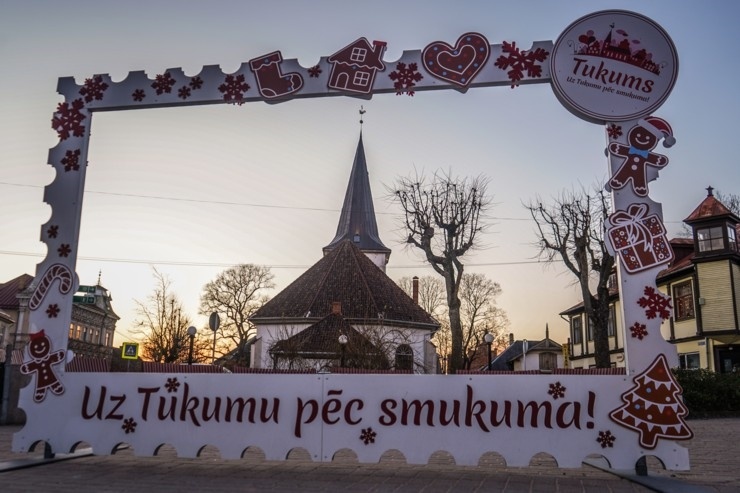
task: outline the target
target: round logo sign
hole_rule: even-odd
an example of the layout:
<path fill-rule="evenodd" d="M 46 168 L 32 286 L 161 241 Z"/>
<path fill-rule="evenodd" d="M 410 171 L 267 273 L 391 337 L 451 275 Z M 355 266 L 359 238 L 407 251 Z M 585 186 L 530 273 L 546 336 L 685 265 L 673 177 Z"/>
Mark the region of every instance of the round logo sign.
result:
<path fill-rule="evenodd" d="M 552 88 L 561 103 L 574 114 L 585 120 L 601 124 L 608 121 L 623 121 L 637 119 L 649 115 L 662 105 L 674 86 L 678 71 L 678 58 L 674 44 L 666 32 L 652 20 L 636 13 L 618 10 L 611 10 L 592 13 L 577 20 L 567 27 L 555 43 L 551 60 Z"/>

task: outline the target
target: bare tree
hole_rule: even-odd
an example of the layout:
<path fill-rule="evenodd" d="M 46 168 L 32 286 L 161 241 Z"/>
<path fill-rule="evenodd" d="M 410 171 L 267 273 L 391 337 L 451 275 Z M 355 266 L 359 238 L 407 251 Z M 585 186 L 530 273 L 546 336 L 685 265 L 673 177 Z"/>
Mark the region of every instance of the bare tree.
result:
<path fill-rule="evenodd" d="M 576 276 L 576 281 L 580 288 L 585 312 L 593 327 L 595 365 L 600 368 L 610 367 L 608 339 L 609 301 L 609 278 L 614 268 L 615 260 L 607 250 L 604 235 L 604 224 L 610 213 L 611 209 L 607 194 L 595 186 L 593 195 L 582 189 L 580 192 L 564 192 L 549 206 L 544 206 L 539 198 L 534 202 L 525 204 L 536 224 L 540 259 L 550 263 L 561 260 L 572 274 Z"/>
<path fill-rule="evenodd" d="M 221 342 L 216 351 L 220 356 L 236 349 L 234 364 L 249 366 L 249 352 L 246 347 L 247 340 L 254 335 L 256 330 L 249 320 L 253 313 L 270 299 L 261 292 L 274 288 L 273 275 L 268 267 L 249 264 L 242 264 L 227 269 L 219 274 L 216 279 L 205 285 L 201 296 L 199 313 L 203 315 L 209 315 L 214 312 L 219 314 L 221 321 L 216 339 Z"/>
<path fill-rule="evenodd" d="M 171 290 L 171 282 L 165 275 L 154 269 L 156 284 L 154 291 L 144 302 L 135 299 L 137 316 L 136 322 L 137 328 L 131 332 L 143 336 L 142 351 L 142 357 L 147 360 L 166 363 L 183 362 L 187 360 L 189 348 L 189 341 L 187 329 L 191 322 L 188 316 L 184 314 L 182 304 L 175 294 Z"/>
<path fill-rule="evenodd" d="M 727 207 L 730 211 L 737 215 L 740 215 L 740 195 L 729 193 L 731 194 L 726 194 L 719 191 L 718 190 L 715 194 L 717 200 Z"/>
<path fill-rule="evenodd" d="M 501 294 L 502 290 L 499 284 L 478 273 L 465 273 L 462 278 L 460 289 L 461 307 L 461 314 L 463 330 L 464 367 L 470 369 L 471 364 L 476 358 L 483 347 L 487 348 L 484 338 L 487 333 L 493 336 L 492 347 L 497 347 L 507 339 L 508 318 L 505 311 L 496 305 L 496 298 Z"/>
<path fill-rule="evenodd" d="M 439 277 L 429 276 L 423 276 L 418 279 L 418 305 L 435 318 L 439 317 L 444 314 L 446 300 L 444 283 Z M 413 278 L 407 277 L 403 277 L 396 283 L 411 297 L 413 297 Z"/>
<path fill-rule="evenodd" d="M 393 195 L 404 211 L 404 227 L 407 234 L 407 243 L 423 251 L 427 261 L 444 280 L 451 335 L 450 369 L 453 373 L 463 365 L 463 333 L 460 310 L 459 290 L 464 268 L 461 258 L 476 244 L 477 236 L 483 229 L 480 219 L 489 204 L 486 194 L 487 181 L 482 176 L 470 180 L 454 178 L 447 174 L 437 173 L 428 184 L 423 176 L 398 179 L 392 190 Z"/>

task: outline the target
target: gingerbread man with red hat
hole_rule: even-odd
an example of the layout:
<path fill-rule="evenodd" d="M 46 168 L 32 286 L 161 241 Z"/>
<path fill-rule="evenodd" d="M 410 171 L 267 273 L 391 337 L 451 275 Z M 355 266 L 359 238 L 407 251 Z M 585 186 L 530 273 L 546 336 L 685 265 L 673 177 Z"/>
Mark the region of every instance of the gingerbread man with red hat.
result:
<path fill-rule="evenodd" d="M 638 124 L 631 128 L 628 134 L 627 139 L 629 146 L 614 142 L 609 145 L 608 149 L 611 154 L 624 158 L 622 165 L 612 177 L 609 182 L 611 189 L 623 189 L 631 180 L 633 189 L 636 195 L 643 197 L 648 196 L 648 186 L 647 167 L 651 166 L 660 170 L 668 164 L 668 158 L 660 154 L 651 152 L 662 137 L 664 147 L 670 147 L 676 143 L 670 125 L 664 120 L 657 117 L 650 116 L 638 121 Z"/>
<path fill-rule="evenodd" d="M 48 390 L 57 395 L 64 393 L 64 388 L 54 371 L 52 366 L 61 362 L 64 360 L 64 350 L 59 350 L 51 353 L 51 340 L 45 334 L 43 329 L 36 333 L 30 334 L 30 340 L 28 346 L 28 352 L 32 359 L 28 362 L 24 362 L 20 368 L 21 373 L 26 374 L 36 373 L 36 387 L 34 395 L 34 401 L 39 402 L 43 401 Z"/>

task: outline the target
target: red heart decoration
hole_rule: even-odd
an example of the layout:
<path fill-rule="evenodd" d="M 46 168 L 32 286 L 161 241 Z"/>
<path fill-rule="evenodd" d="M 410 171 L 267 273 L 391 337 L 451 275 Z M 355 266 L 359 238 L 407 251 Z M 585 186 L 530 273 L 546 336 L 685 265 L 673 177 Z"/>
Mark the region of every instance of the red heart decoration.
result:
<path fill-rule="evenodd" d="M 424 48 L 422 55 L 423 63 L 426 70 L 433 76 L 461 87 L 467 87 L 474 79 L 488 60 L 490 53 L 490 46 L 486 38 L 481 34 L 470 32 L 460 36 L 454 47 L 444 42 L 439 41 L 431 43 Z"/>
<path fill-rule="evenodd" d="M 593 36 L 582 35 L 578 37 L 579 42 L 580 42 L 584 44 L 589 45 L 595 41 L 595 37 Z"/>

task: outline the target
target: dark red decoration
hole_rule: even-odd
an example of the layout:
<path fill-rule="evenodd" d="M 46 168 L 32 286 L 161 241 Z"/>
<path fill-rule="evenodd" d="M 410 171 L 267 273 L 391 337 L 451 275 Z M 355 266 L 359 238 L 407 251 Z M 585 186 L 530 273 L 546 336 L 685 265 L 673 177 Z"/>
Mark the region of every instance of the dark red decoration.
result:
<path fill-rule="evenodd" d="M 655 287 L 646 286 L 644 290 L 644 296 L 638 299 L 637 302 L 640 307 L 645 308 L 645 312 L 648 319 L 652 319 L 658 316 L 665 320 L 670 317 L 671 305 L 671 301 L 669 297 L 665 297 L 654 288 Z"/>
<path fill-rule="evenodd" d="M 673 440 L 686 440 L 692 438 L 693 434 L 686 424 L 683 418 L 689 413 L 682 400 L 682 390 L 680 386 L 675 380 L 667 362 L 665 355 L 660 354 L 654 361 L 647 370 L 634 378 L 635 385 L 621 396 L 624 405 L 612 411 L 609 416 L 615 423 L 640 433 L 639 442 L 641 446 L 650 449 L 656 448 L 658 438 L 665 438 Z"/>
<path fill-rule="evenodd" d="M 103 82 L 102 76 L 97 76 L 86 79 L 84 85 L 80 90 L 79 93 L 84 96 L 85 101 L 88 103 L 94 100 L 102 100 L 105 92 L 109 86 L 107 83 Z"/>
<path fill-rule="evenodd" d="M 622 128 L 621 126 L 614 124 L 612 124 L 607 127 L 607 131 L 608 135 L 611 139 L 616 139 L 621 136 L 623 135 Z"/>
<path fill-rule="evenodd" d="M 173 87 L 175 83 L 175 81 L 171 76 L 169 72 L 165 72 L 164 74 L 159 74 L 155 76 L 155 82 L 151 84 L 151 87 L 155 89 L 158 96 L 164 93 L 171 93 Z"/>
<path fill-rule="evenodd" d="M 616 437 L 612 434 L 610 430 L 600 431 L 597 439 L 595 440 L 600 443 L 602 448 L 613 447 L 613 444 L 616 439 Z"/>
<path fill-rule="evenodd" d="M 396 67 L 396 70 L 389 74 L 389 78 L 394 81 L 394 87 L 396 90 L 396 96 L 405 93 L 413 97 L 416 92 L 410 89 L 415 86 L 415 82 L 420 81 L 424 76 L 418 72 L 418 67 L 416 63 L 412 63 L 408 65 L 399 62 Z"/>
<path fill-rule="evenodd" d="M 549 384 L 548 394 L 551 395 L 554 400 L 565 397 L 565 392 L 568 388 L 564 387 L 559 381 L 553 384 Z"/>
<path fill-rule="evenodd" d="M 179 97 L 184 100 L 185 99 L 189 98 L 191 95 L 191 89 L 187 86 L 182 86 L 178 91 L 178 97 Z"/>
<path fill-rule="evenodd" d="M 673 252 L 669 245 L 665 229 L 658 215 L 654 214 L 647 215 L 648 205 L 635 203 L 630 205 L 626 211 L 620 210 L 613 213 L 609 219 L 610 227 L 607 235 L 613 250 L 621 259 L 626 270 L 630 273 L 639 272 L 670 261 L 673 257 Z"/>
<path fill-rule="evenodd" d="M 140 102 L 146 97 L 145 93 L 143 89 L 136 89 L 132 94 L 133 101 Z"/>
<path fill-rule="evenodd" d="M 59 229 L 59 225 L 51 225 L 47 230 L 47 234 L 49 238 L 56 238 L 58 234 Z"/>
<path fill-rule="evenodd" d="M 74 150 L 67 150 L 64 158 L 60 161 L 64 166 L 65 173 L 72 170 L 79 171 L 79 158 L 81 152 L 79 148 Z"/>
<path fill-rule="evenodd" d="M 539 47 L 533 51 L 520 51 L 515 42 L 509 43 L 504 40 L 502 50 L 506 55 L 502 55 L 495 61 L 495 66 L 503 70 L 509 69 L 507 74 L 512 83 L 511 88 L 518 86 L 526 71 L 528 77 L 541 77 L 542 73 L 542 67 L 535 62 L 544 62 L 549 55 L 549 52 Z"/>
<path fill-rule="evenodd" d="M 647 168 L 652 167 L 659 170 L 665 167 L 669 161 L 666 156 L 653 152 L 660 139 L 668 136 L 675 141 L 672 136 L 672 130 L 665 120 L 654 117 L 648 117 L 630 129 L 627 138 L 628 145 L 621 144 L 616 142 L 610 143 L 608 147 L 610 154 L 623 159 L 619 168 L 610 179 L 609 184 L 612 189 L 617 190 L 630 185 L 637 196 L 646 197 L 649 191 L 648 187 Z M 658 124 L 662 128 L 657 128 Z"/>
<path fill-rule="evenodd" d="M 451 83 L 460 87 L 467 87 L 475 78 L 487 61 L 490 55 L 490 46 L 486 38 L 481 34 L 470 32 L 459 37 L 454 47 L 444 42 L 437 41 L 426 46 L 422 53 L 424 68 L 434 77 Z"/>
<path fill-rule="evenodd" d="M 377 434 L 375 431 L 374 432 L 370 426 L 369 428 L 363 429 L 359 438 L 366 445 L 371 444 L 369 443 L 374 443 L 376 438 Z"/>
<path fill-rule="evenodd" d="M 70 134 L 76 137 L 82 137 L 86 128 L 80 123 L 87 117 L 81 111 L 84 107 L 84 102 L 80 99 L 75 99 L 70 106 L 67 102 L 59 103 L 56 111 L 52 119 L 52 127 L 58 134 L 60 140 L 65 140 L 69 138 Z"/>
<path fill-rule="evenodd" d="M 245 75 L 240 75 L 236 76 L 232 75 L 227 75 L 225 78 L 225 82 L 218 87 L 219 91 L 224 94 L 224 101 L 240 105 L 243 104 L 244 94 L 251 88 L 245 81 Z"/>
<path fill-rule="evenodd" d="M 283 73 L 281 69 L 282 56 L 280 51 L 276 51 L 259 57 L 254 58 L 249 61 L 250 68 L 255 76 L 258 91 L 263 98 L 270 99 L 284 97 L 300 90 L 303 86 L 303 78 L 299 73 L 295 72 Z"/>
<path fill-rule="evenodd" d="M 310 77 L 313 78 L 318 78 L 322 72 L 322 70 L 319 65 L 315 65 L 315 66 L 309 68 L 308 71 Z"/>
<path fill-rule="evenodd" d="M 51 304 L 47 307 L 46 314 L 47 314 L 49 318 L 56 318 L 60 312 L 60 307 L 56 304 Z"/>
<path fill-rule="evenodd" d="M 360 38 L 331 55 L 327 60 L 332 65 L 327 86 L 331 89 L 354 92 L 365 94 L 371 94 L 377 72 L 385 69 L 385 65 L 382 60 L 382 56 L 386 48 L 386 42 L 376 40 L 371 43 L 365 38 Z"/>
<path fill-rule="evenodd" d="M 202 89 L 203 81 L 199 76 L 194 76 L 196 77 L 192 77 L 190 83 L 189 81 L 189 86 L 194 90 Z"/>
<path fill-rule="evenodd" d="M 646 329 L 646 325 L 636 322 L 630 327 L 631 335 L 632 337 L 641 340 L 649 334 Z"/>
<path fill-rule="evenodd" d="M 71 248 L 69 244 L 61 244 L 58 248 L 57 250 L 60 257 L 68 257 L 71 252 Z"/>
<path fill-rule="evenodd" d="M 126 434 L 133 433 L 135 432 L 135 429 L 137 425 L 136 421 L 132 418 L 127 418 L 126 420 L 125 418 L 121 427 L 124 430 Z"/>
<path fill-rule="evenodd" d="M 166 381 L 165 387 L 168 393 L 177 392 L 178 389 L 180 385 L 180 384 L 175 376 L 171 378 L 167 378 L 167 383 Z"/>
<path fill-rule="evenodd" d="M 36 374 L 36 384 L 33 398 L 35 402 L 40 402 L 44 400 L 48 390 L 56 395 L 60 395 L 64 392 L 64 388 L 52 367 L 64 361 L 64 349 L 52 351 L 52 342 L 43 330 L 30 334 L 27 349 L 29 355 L 31 359 L 23 363 L 20 368 L 21 373 L 26 374 Z"/>

